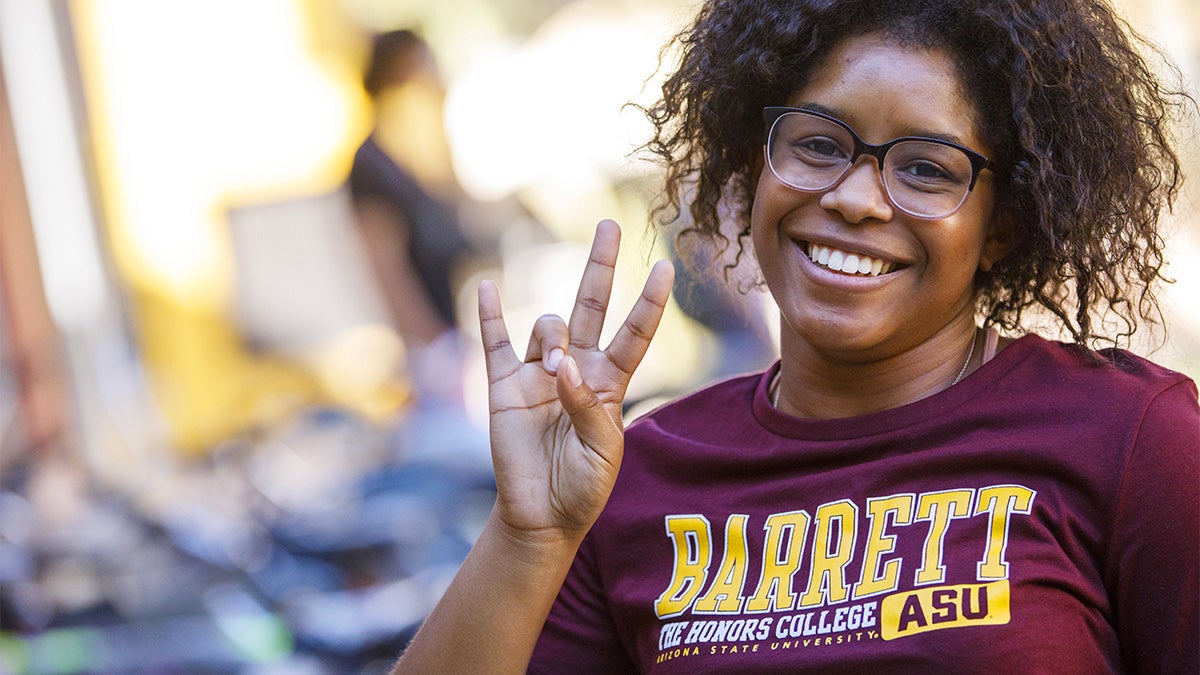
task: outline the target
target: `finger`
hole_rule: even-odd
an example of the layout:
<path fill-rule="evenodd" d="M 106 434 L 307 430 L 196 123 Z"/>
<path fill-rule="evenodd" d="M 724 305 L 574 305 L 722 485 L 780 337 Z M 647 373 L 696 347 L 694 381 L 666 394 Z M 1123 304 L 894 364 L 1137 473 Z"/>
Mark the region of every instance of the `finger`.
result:
<path fill-rule="evenodd" d="M 566 356 L 560 366 L 556 382 L 559 399 L 569 416 L 581 441 L 611 462 L 619 461 L 619 451 L 623 446 L 622 430 L 591 387 L 583 380 L 578 365 L 571 356 Z"/>
<path fill-rule="evenodd" d="M 487 372 L 489 382 L 499 381 L 517 369 L 519 364 L 512 346 L 503 317 L 498 289 L 492 281 L 482 281 L 478 288 L 478 311 Z"/>
<path fill-rule="evenodd" d="M 598 224 L 589 255 L 589 259 L 585 267 L 569 322 L 571 345 L 589 349 L 597 347 L 610 297 L 620 239 L 620 228 L 614 221 L 606 220 Z"/>
<path fill-rule="evenodd" d="M 568 346 L 568 333 L 567 324 L 560 316 L 548 314 L 538 318 L 532 330 L 525 358 L 526 363 L 541 361 L 544 369 L 551 374 L 555 374 Z"/>
<path fill-rule="evenodd" d="M 642 360 L 657 329 L 667 303 L 674 279 L 674 269 L 670 262 L 661 259 L 653 267 L 647 279 L 641 295 L 605 352 L 611 362 L 628 376 L 632 375 Z"/>

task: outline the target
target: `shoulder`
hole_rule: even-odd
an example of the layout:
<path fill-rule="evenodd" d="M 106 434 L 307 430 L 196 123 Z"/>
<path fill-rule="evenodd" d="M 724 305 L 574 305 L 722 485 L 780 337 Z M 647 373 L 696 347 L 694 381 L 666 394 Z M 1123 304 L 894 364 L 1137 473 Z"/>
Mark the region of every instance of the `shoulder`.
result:
<path fill-rule="evenodd" d="M 1040 455 L 1071 459 L 1079 469 L 1105 474 L 1105 483 L 1114 488 L 1135 457 L 1144 457 L 1147 451 L 1159 454 L 1169 467 L 1180 445 L 1195 444 L 1200 424 L 1196 385 L 1188 376 L 1121 349 L 1090 353 L 1076 345 L 1046 340 L 1036 336 L 1024 336 L 996 356 L 995 377 L 984 378 L 965 407 L 977 414 L 966 421 L 974 428 L 1003 428 L 1008 441 L 1029 449 L 1041 448 Z"/>
<path fill-rule="evenodd" d="M 373 136 L 368 136 L 356 150 L 352 162 L 349 173 L 349 183 L 354 192 L 375 191 L 381 175 L 387 173 L 390 162 L 376 142 Z"/>
<path fill-rule="evenodd" d="M 731 424 L 750 417 L 755 393 L 760 386 L 765 386 L 764 380 L 773 370 L 737 376 L 717 382 L 660 406 L 638 418 L 627 428 L 627 435 L 681 434 L 693 437 L 710 437 L 730 428 Z"/>
<path fill-rule="evenodd" d="M 386 156 L 382 149 L 378 144 L 373 134 L 367 136 L 358 147 L 355 152 L 353 160 L 354 165 L 370 164 L 379 161 Z"/>
<path fill-rule="evenodd" d="M 734 469 L 746 462 L 748 450 L 758 451 L 773 444 L 770 433 L 759 424 L 755 414 L 755 405 L 770 405 L 757 400 L 766 396 L 760 391 L 772 371 L 740 376 L 718 382 L 663 405 L 637 419 L 626 429 L 624 458 L 613 499 L 619 499 L 620 494 L 652 492 L 667 484 L 689 483 L 703 484 L 714 475 Z"/>
<path fill-rule="evenodd" d="M 353 158 L 350 171 L 351 180 L 380 180 L 385 177 L 389 180 L 396 180 L 398 176 L 404 177 L 404 172 L 391 158 L 372 134 L 366 138 L 357 149 Z"/>
<path fill-rule="evenodd" d="M 1074 394 L 1099 400 L 1109 396 L 1118 396 L 1127 402 L 1133 399 L 1152 400 L 1165 391 L 1177 388 L 1195 393 L 1195 384 L 1188 376 L 1123 349 L 1108 349 L 1093 353 L 1077 345 L 1048 340 L 1035 335 L 1027 335 L 1015 341 L 1000 355 L 1013 357 L 1016 365 L 1011 374 L 1019 385 L 1029 383 L 1036 387 L 1050 389 L 1062 394 Z"/>

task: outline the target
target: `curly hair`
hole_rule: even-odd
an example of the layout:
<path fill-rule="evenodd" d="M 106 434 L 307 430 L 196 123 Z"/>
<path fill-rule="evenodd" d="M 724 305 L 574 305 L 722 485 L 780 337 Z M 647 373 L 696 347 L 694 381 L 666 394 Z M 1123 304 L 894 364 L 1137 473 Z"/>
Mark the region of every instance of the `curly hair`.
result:
<path fill-rule="evenodd" d="M 1078 344 L 1115 343 L 1134 334 L 1140 322 L 1161 323 L 1155 288 L 1164 278 L 1164 245 L 1158 226 L 1161 211 L 1172 207 L 1181 185 L 1180 162 L 1172 147 L 1171 123 L 1193 99 L 1182 89 L 1166 88 L 1143 53 L 1162 56 L 1100 0 L 706 0 L 693 24 L 675 37 L 662 53 L 678 49 L 678 67 L 663 83 L 661 100 L 645 111 L 656 132 L 644 148 L 667 169 L 663 197 L 652 216 L 663 224 L 691 216 L 676 240 L 698 234 L 725 248 L 734 244 L 720 230 L 721 217 L 733 213 L 740 228 L 733 266 L 743 258 L 761 155 L 763 106 L 784 104 L 812 75 L 835 45 L 848 38 L 876 32 L 904 47 L 941 49 L 953 57 L 968 96 L 975 102 L 975 126 L 993 151 L 997 175 L 997 209 L 1006 209 L 1014 226 L 1012 251 L 990 270 L 977 275 L 977 311 L 988 323 L 1012 330 L 1019 329 L 1023 312 L 1040 307 L 1052 313 Z M 1095 329 L 1112 313 L 1118 320 L 1116 336 L 1105 336 Z M 1163 58 L 1173 76 L 1183 77 Z"/>

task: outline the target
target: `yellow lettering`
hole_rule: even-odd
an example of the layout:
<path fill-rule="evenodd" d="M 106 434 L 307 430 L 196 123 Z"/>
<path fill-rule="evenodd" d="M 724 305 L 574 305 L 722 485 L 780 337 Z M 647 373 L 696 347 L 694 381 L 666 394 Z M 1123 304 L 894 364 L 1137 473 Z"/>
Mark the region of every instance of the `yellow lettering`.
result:
<path fill-rule="evenodd" d="M 1029 514 L 1036 494 L 1032 489 L 1016 485 L 1001 485 L 980 489 L 975 514 L 989 513 L 988 535 L 984 557 L 979 563 L 977 569 L 977 578 L 982 581 L 986 580 L 1003 579 L 1008 578 L 1008 564 L 1005 557 L 1009 534 L 1010 515 L 1014 513 Z"/>
<path fill-rule="evenodd" d="M 884 597 L 880 610 L 880 626 L 883 639 L 889 640 L 940 629 L 976 625 L 996 625 L 1010 623 L 1010 592 L 1008 580 L 1002 580 L 985 584 L 930 587 Z"/>
<path fill-rule="evenodd" d="M 791 609 L 795 604 L 796 598 L 793 588 L 793 579 L 799 568 L 810 519 L 808 512 L 800 511 L 771 515 L 764 526 L 766 533 L 763 556 L 763 568 L 755 595 L 747 601 L 746 612 L 765 612 Z"/>
<path fill-rule="evenodd" d="M 741 514 L 733 514 L 728 517 L 725 532 L 725 549 L 720 568 L 712 584 L 702 597 L 697 600 L 694 609 L 695 613 L 735 613 L 740 610 L 743 598 L 742 591 L 745 584 L 747 570 L 748 548 L 746 537 L 746 523 L 749 516 Z"/>
<path fill-rule="evenodd" d="M 820 605 L 825 601 L 832 603 L 846 601 L 848 594 L 844 571 L 852 556 L 856 539 L 858 515 L 858 507 L 847 499 L 822 505 L 816 510 L 811 571 L 807 589 L 800 599 L 800 606 L 806 607 Z"/>
<path fill-rule="evenodd" d="M 911 525 L 914 502 L 914 496 L 910 494 L 868 499 L 867 506 L 870 528 L 859 582 L 855 585 L 854 598 L 856 599 L 896 590 L 898 586 L 901 561 L 896 559 L 885 562 L 882 573 L 879 570 L 882 557 L 895 550 L 896 536 L 885 534 L 889 516 L 894 525 Z"/>
<path fill-rule="evenodd" d="M 709 521 L 703 515 L 671 515 L 666 517 L 666 530 L 674 545 L 675 551 L 673 575 L 669 586 L 655 602 L 656 615 L 661 619 L 680 615 L 687 609 L 700 591 L 706 579 L 711 561 L 711 534 Z"/>
<path fill-rule="evenodd" d="M 945 582 L 946 569 L 943 563 L 944 539 L 951 519 L 969 517 L 974 490 L 961 489 L 921 494 L 918 499 L 916 520 L 930 521 L 929 531 L 925 543 L 922 565 L 917 571 L 915 582 L 918 586 Z"/>

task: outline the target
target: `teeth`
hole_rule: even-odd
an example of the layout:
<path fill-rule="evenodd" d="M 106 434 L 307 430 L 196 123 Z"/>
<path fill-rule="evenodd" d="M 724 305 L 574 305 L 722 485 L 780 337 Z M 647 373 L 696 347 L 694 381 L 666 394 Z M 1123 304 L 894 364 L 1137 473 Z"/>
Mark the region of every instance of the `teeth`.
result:
<path fill-rule="evenodd" d="M 840 270 L 846 273 L 855 274 L 858 272 L 859 262 L 858 256 L 853 254 L 846 255 L 846 257 Z"/>
<path fill-rule="evenodd" d="M 849 253 L 833 248 L 809 243 L 807 253 L 814 262 L 833 270 L 849 274 L 856 274 L 870 276 L 877 276 L 890 272 L 895 264 L 858 253 Z"/>

